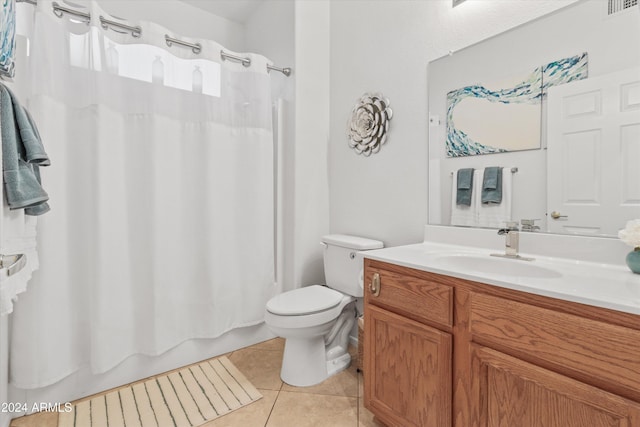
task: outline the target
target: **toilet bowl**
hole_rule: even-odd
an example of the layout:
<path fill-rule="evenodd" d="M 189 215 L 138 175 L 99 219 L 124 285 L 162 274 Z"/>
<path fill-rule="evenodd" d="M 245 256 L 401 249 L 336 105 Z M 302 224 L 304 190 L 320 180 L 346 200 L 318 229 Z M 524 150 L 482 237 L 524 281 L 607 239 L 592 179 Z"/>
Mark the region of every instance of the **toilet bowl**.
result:
<path fill-rule="evenodd" d="M 384 247 L 380 241 L 345 235 L 329 235 L 323 237 L 325 275 L 327 279 L 327 285 L 313 285 L 282 293 L 272 298 L 266 305 L 265 324 L 275 334 L 286 339 L 280 378 L 286 383 L 295 386 L 310 386 L 320 383 L 329 377 L 349 367 L 351 359 L 348 350 L 349 336 L 356 321 L 356 297 L 362 297 L 362 287 L 359 279 L 362 266 L 362 257 L 357 255 L 361 251 Z"/>
<path fill-rule="evenodd" d="M 348 296 L 324 286 L 313 285 L 280 294 L 268 302 L 265 322 L 271 331 L 285 339 L 285 348 L 281 372 L 281 378 L 285 383 L 296 386 L 310 386 L 324 381 L 327 377 L 347 368 L 351 362 L 348 350 L 349 333 L 355 321 L 355 298 Z"/>

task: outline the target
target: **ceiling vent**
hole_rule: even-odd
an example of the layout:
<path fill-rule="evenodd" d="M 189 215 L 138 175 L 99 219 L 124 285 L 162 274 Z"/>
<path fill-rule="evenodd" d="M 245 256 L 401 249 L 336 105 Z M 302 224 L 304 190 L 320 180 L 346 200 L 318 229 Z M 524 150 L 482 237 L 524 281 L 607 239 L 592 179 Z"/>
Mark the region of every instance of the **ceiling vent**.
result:
<path fill-rule="evenodd" d="M 628 9 L 638 5 L 638 0 L 608 0 L 608 15 L 612 15 L 617 13 Z"/>

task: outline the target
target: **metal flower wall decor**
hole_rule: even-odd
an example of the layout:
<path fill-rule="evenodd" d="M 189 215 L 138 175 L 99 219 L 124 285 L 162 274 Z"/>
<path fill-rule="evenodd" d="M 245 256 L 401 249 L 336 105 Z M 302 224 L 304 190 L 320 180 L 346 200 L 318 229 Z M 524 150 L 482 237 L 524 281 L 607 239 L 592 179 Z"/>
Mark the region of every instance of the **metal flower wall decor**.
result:
<path fill-rule="evenodd" d="M 357 154 L 362 154 L 368 157 L 373 153 L 377 153 L 386 141 L 390 121 L 392 117 L 392 111 L 389 107 L 390 101 L 381 94 L 364 94 L 359 100 L 354 107 L 347 125 L 347 135 L 349 139 L 349 146 L 355 150 Z"/>

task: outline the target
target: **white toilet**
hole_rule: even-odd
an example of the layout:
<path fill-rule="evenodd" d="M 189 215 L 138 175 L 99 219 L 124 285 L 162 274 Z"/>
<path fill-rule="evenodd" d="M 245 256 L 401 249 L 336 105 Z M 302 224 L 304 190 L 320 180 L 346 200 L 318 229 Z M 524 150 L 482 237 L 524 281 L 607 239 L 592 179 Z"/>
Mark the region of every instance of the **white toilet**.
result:
<path fill-rule="evenodd" d="M 322 240 L 324 247 L 324 268 L 327 286 L 313 285 L 282 293 L 269 300 L 266 306 L 265 323 L 270 330 L 286 340 L 280 378 L 286 383 L 295 386 L 310 386 L 320 383 L 329 377 L 347 368 L 351 360 L 348 350 L 349 335 L 356 320 L 355 297 L 363 297 L 363 292 L 361 275 L 362 269 L 362 257 L 356 254 L 361 251 L 382 248 L 383 242 L 359 237 L 338 234 L 324 236 Z"/>

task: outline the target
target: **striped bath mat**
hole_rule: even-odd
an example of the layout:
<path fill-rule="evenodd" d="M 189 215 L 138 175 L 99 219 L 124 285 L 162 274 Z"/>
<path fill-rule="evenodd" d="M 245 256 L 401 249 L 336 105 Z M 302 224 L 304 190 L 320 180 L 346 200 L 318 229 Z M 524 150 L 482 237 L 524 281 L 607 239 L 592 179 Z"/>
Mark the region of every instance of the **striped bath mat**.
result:
<path fill-rule="evenodd" d="M 183 427 L 198 426 L 262 398 L 261 394 L 225 356 L 206 361 L 163 376 L 156 377 L 147 381 L 124 387 L 97 397 L 77 403 L 70 412 L 60 412 L 58 427 Z"/>

